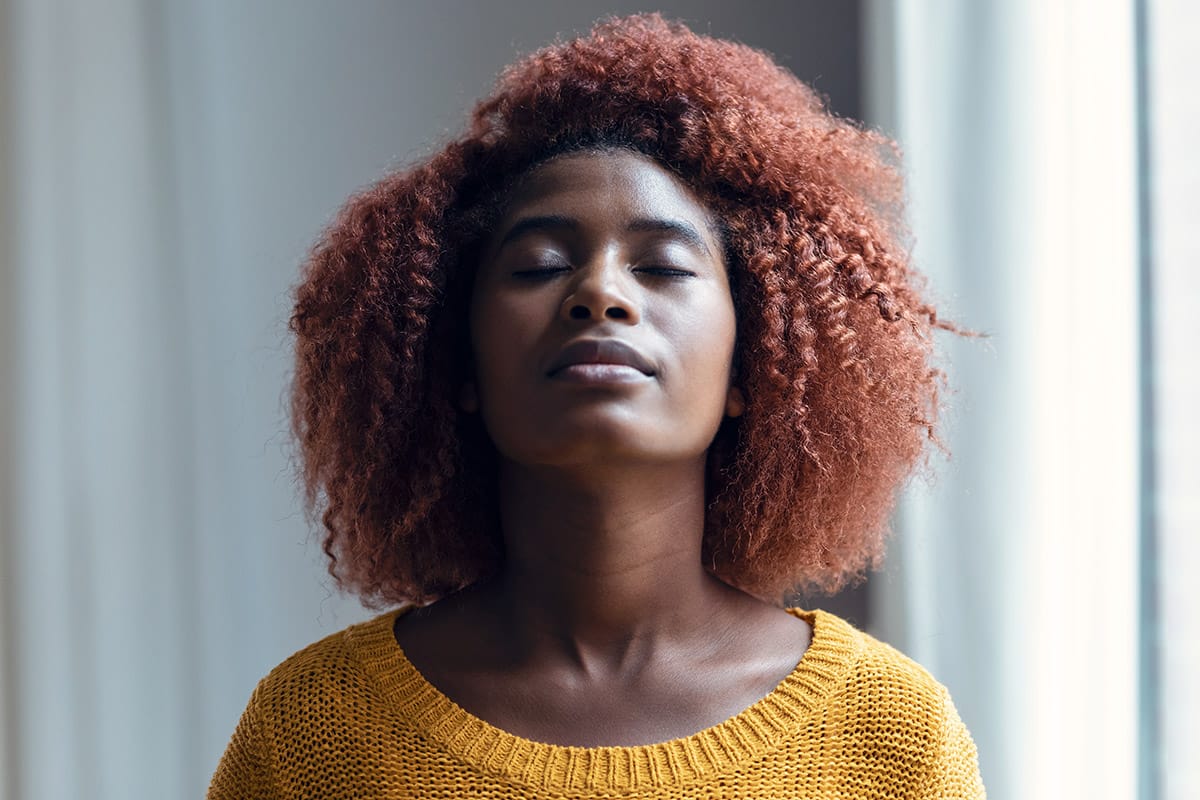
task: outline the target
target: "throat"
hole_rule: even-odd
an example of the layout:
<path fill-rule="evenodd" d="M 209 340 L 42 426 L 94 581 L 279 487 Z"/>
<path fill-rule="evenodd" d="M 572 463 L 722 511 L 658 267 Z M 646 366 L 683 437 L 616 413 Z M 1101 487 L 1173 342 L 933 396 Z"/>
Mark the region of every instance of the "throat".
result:
<path fill-rule="evenodd" d="M 733 591 L 697 566 L 691 571 L 666 559 L 613 574 L 575 573 L 565 580 L 560 572 L 551 579 L 546 573 L 515 568 L 505 572 L 492 588 L 493 606 L 502 616 L 498 627 L 510 631 L 510 643 L 520 651 L 519 658 L 558 660 L 586 677 L 600 679 L 607 676 L 627 680 L 655 662 L 672 658 L 682 650 L 703 654 L 709 649 L 713 631 L 711 624 Z"/>

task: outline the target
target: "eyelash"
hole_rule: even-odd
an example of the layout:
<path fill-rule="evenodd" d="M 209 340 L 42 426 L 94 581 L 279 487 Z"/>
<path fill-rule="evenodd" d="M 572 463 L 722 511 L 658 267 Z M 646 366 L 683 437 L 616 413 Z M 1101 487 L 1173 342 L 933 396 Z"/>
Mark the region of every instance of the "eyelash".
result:
<path fill-rule="evenodd" d="M 512 273 L 514 277 L 524 279 L 538 279 L 547 278 L 555 274 L 570 271 L 566 267 L 550 267 L 537 269 L 516 271 Z"/>
<path fill-rule="evenodd" d="M 549 278 L 556 274 L 571 271 L 566 267 L 549 267 L 549 268 L 515 271 L 512 276 L 522 279 L 533 280 Z M 663 278 L 692 277 L 696 273 L 689 271 L 675 268 L 661 267 L 639 267 L 633 271 L 640 272 Z"/>

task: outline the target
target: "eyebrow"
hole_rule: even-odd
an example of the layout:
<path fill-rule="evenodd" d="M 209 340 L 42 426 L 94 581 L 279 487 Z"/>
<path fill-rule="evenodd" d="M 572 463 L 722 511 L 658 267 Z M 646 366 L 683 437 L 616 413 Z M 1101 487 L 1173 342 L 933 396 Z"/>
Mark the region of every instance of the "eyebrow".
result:
<path fill-rule="evenodd" d="M 657 232 L 664 233 L 687 244 L 711 257 L 712 253 L 698 230 L 691 224 L 678 219 L 639 218 L 632 221 L 625 229 L 630 232 Z M 531 233 L 557 230 L 576 231 L 581 226 L 576 219 L 561 215 L 540 215 L 520 219 L 510 227 L 496 247 L 496 252 L 501 251 L 508 244 Z"/>
<path fill-rule="evenodd" d="M 659 232 L 664 233 L 687 244 L 711 257 L 711 252 L 699 231 L 692 225 L 681 220 L 665 219 L 643 219 L 634 220 L 626 229 L 632 232 Z"/>
<path fill-rule="evenodd" d="M 505 234 L 496 247 L 496 252 L 500 251 L 511 242 L 531 233 L 547 231 L 564 230 L 573 231 L 579 228 L 578 222 L 572 218 L 560 215 L 542 215 L 523 218 L 516 222 Z"/>

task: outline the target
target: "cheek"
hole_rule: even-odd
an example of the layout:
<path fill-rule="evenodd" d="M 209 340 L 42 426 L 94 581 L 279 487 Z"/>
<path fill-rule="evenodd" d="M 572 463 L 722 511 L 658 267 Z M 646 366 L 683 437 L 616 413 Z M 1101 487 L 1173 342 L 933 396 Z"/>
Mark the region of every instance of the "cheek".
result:
<path fill-rule="evenodd" d="M 470 341 L 475 380 L 480 398 L 487 405 L 506 404 L 519 401 L 513 395 L 537 376 L 538 340 L 539 332 L 544 326 L 544 310 L 534 303 L 520 302 L 510 297 L 494 296 L 473 303 L 470 315 Z"/>
<path fill-rule="evenodd" d="M 688 371 L 693 373 L 697 379 L 703 375 L 707 381 L 726 380 L 729 376 L 736 339 L 736 320 L 730 299 L 717 297 L 707 303 L 694 307 L 686 314 L 662 321 L 666 335 L 678 344 L 681 360 Z"/>
<path fill-rule="evenodd" d="M 489 438 L 501 452 L 508 453 L 515 428 L 519 428 L 519 418 L 514 418 L 511 393 L 496 388 L 512 384 L 510 378 L 514 365 L 514 353 L 515 339 L 511 324 L 494 302 L 472 304 L 470 316 L 470 341 L 474 383 L 477 403 L 476 411 Z"/>
<path fill-rule="evenodd" d="M 495 360 L 494 346 L 497 342 L 496 332 L 501 318 L 497 312 L 495 300 L 486 281 L 476 283 L 468 308 L 469 341 L 472 360 L 478 375 Z"/>

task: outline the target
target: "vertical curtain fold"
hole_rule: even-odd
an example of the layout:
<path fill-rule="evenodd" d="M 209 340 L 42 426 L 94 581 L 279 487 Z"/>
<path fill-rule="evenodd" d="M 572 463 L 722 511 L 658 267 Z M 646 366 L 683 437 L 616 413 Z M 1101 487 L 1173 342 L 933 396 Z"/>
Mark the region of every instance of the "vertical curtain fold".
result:
<path fill-rule="evenodd" d="M 163 66 L 154 60 L 144 4 L 130 0 L 103 4 L 15 2 L 5 9 L 11 44 L 12 139 L 13 243 L 13 391 L 13 509 L 6 543 L 11 655 L 15 700 L 10 787 L 22 797 L 186 796 L 183 766 L 191 743 L 188 730 L 188 642 L 181 587 L 188 579 L 181 547 L 188 539 L 186 467 L 186 381 L 181 379 L 180 305 L 170 253 L 168 162 L 152 78 Z"/>
<path fill-rule="evenodd" d="M 1200 663 L 1200 428 L 1200 372 L 1197 368 L 1196 343 L 1200 341 L 1200 285 L 1195 278 L 1200 258 L 1200 239 L 1196 234 L 1200 202 L 1200 94 L 1196 90 L 1196 78 L 1200 73 L 1200 7 L 1186 0 L 1142 0 L 1144 59 L 1144 217 L 1149 224 L 1143 233 L 1149 295 L 1146 304 L 1152 315 L 1144 324 L 1151 362 L 1144 366 L 1151 401 L 1147 416 L 1156 431 L 1148 449 L 1152 472 L 1149 516 L 1155 539 L 1147 549 L 1154 560 L 1144 572 L 1155 583 L 1144 593 L 1152 623 L 1145 662 L 1152 674 L 1143 677 L 1143 698 L 1158 714 L 1145 728 L 1144 754 L 1158 773 L 1145 783 L 1165 800 L 1189 800 L 1200 796 Z"/>

